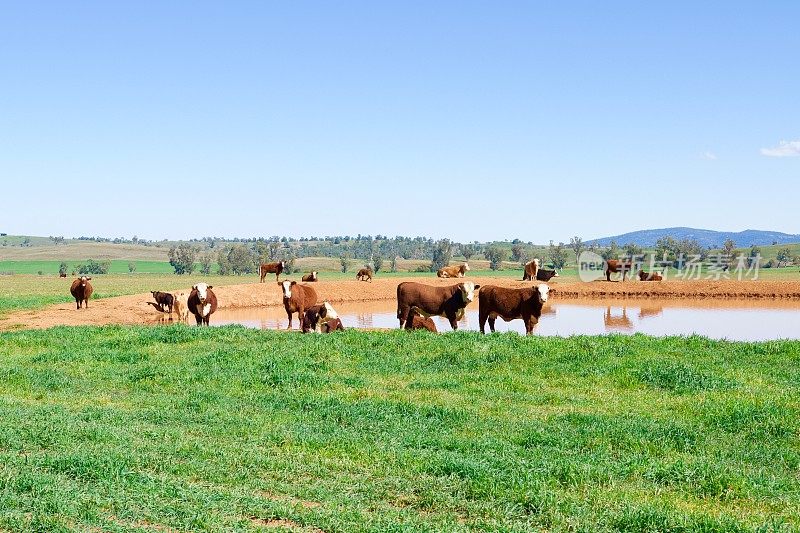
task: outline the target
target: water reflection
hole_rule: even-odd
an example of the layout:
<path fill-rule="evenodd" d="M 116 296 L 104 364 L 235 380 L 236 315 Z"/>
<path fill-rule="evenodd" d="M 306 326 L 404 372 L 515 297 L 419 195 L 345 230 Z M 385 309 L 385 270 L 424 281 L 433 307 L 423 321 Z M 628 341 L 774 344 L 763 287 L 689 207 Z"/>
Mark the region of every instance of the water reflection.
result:
<path fill-rule="evenodd" d="M 612 306 L 607 306 L 604 318 L 604 324 L 607 331 L 613 331 L 618 330 L 629 331 L 633 329 L 633 324 L 627 315 L 627 308 L 622 306 L 621 314 L 612 314 Z"/>

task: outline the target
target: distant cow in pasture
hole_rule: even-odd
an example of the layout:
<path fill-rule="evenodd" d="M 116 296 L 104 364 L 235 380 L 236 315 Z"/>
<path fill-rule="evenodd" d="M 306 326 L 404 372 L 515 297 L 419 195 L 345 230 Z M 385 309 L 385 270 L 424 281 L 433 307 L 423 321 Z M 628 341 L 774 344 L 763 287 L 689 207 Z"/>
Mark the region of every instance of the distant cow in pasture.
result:
<path fill-rule="evenodd" d="M 540 262 L 538 258 L 536 258 L 525 264 L 524 269 L 523 281 L 529 281 L 536 280 L 538 271 L 540 267 Z"/>
<path fill-rule="evenodd" d="M 313 271 L 303 276 L 302 277 L 302 281 L 305 282 L 317 282 L 318 280 L 318 273 L 317 271 Z"/>
<path fill-rule="evenodd" d="M 260 282 L 264 282 L 265 278 L 268 273 L 275 273 L 276 277 L 276 281 L 278 281 L 280 275 L 286 268 L 285 261 L 278 261 L 280 262 L 264 263 L 260 264 L 259 272 L 260 274 Z"/>
<path fill-rule="evenodd" d="M 59 275 L 60 278 L 66 278 L 67 276 L 66 272 L 60 272 Z"/>
<path fill-rule="evenodd" d="M 164 292 L 156 291 L 150 291 L 156 303 L 160 305 L 164 310 L 170 314 L 173 312 L 174 298 L 172 294 Z"/>
<path fill-rule="evenodd" d="M 624 282 L 626 273 L 631 272 L 633 269 L 634 265 L 632 260 L 623 260 L 607 259 L 606 264 L 605 273 L 608 281 L 611 281 L 610 278 L 611 273 L 621 273 L 623 283 Z"/>
<path fill-rule="evenodd" d="M 648 273 L 640 269 L 638 272 L 638 277 L 640 281 L 662 281 L 663 279 L 662 275 L 658 273 L 654 272 Z"/>
<path fill-rule="evenodd" d="M 318 299 L 317 294 L 313 288 L 307 285 L 302 285 L 294 281 L 286 280 L 277 284 L 282 288 L 283 298 L 283 302 L 288 318 L 289 325 L 287 329 L 291 329 L 292 325 L 292 314 L 298 312 L 298 319 L 302 328 L 304 319 L 305 311 L 315 305 Z"/>
<path fill-rule="evenodd" d="M 538 269 L 535 278 L 538 281 L 548 282 L 554 277 L 559 277 L 558 271 L 554 270 L 542 269 Z"/>
<path fill-rule="evenodd" d="M 89 281 L 93 278 L 85 276 L 81 276 L 73 281 L 71 285 L 70 291 L 76 302 L 76 309 L 81 309 L 84 305 L 88 310 L 88 302 L 93 292 L 93 288 Z"/>
<path fill-rule="evenodd" d="M 301 321 L 301 329 L 303 333 L 314 332 L 321 332 L 323 325 L 330 321 L 339 319 L 338 315 L 329 302 L 326 301 L 321 304 L 316 304 L 307 309 L 304 314 Z"/>
<path fill-rule="evenodd" d="M 459 266 L 448 266 L 441 268 L 437 271 L 437 276 L 441 278 L 464 278 L 466 271 L 470 270 L 469 266 L 466 262 Z"/>
<path fill-rule="evenodd" d="M 397 317 L 403 329 L 412 308 L 423 317 L 436 316 L 442 316 L 447 318 L 453 330 L 457 330 L 457 321 L 464 317 L 464 308 L 474 300 L 475 293 L 481 286 L 472 282 L 464 282 L 449 286 L 430 286 L 415 282 L 403 282 L 397 286 L 397 298 L 398 304 Z"/>
<path fill-rule="evenodd" d="M 188 301 L 188 294 L 184 291 L 180 291 L 173 294 L 173 308 L 178 317 L 179 320 L 184 321 L 188 319 L 189 312 Z"/>
<path fill-rule="evenodd" d="M 217 310 L 217 299 L 212 290 L 213 286 L 202 283 L 198 283 L 192 287 L 192 290 L 187 299 L 187 305 L 190 312 L 194 315 L 198 326 L 204 325 L 209 326 L 210 316 Z"/>
<path fill-rule="evenodd" d="M 415 309 L 411 309 L 405 323 L 405 329 L 408 330 L 424 329 L 436 333 L 437 329 L 435 323 L 432 318 L 421 316 Z"/>
<path fill-rule="evenodd" d="M 372 281 L 373 276 L 373 272 L 371 268 L 366 267 L 361 269 L 357 272 L 356 279 L 362 281 Z"/>
<path fill-rule="evenodd" d="M 532 334 L 542 313 L 542 308 L 549 296 L 549 287 L 546 283 L 537 286 L 522 288 L 507 288 L 496 286 L 484 286 L 481 290 L 479 296 L 479 324 L 481 333 L 485 333 L 485 325 L 488 318 L 491 332 L 495 332 L 495 321 L 498 316 L 502 318 L 507 322 L 516 319 L 522 319 L 525 324 L 527 336 Z"/>

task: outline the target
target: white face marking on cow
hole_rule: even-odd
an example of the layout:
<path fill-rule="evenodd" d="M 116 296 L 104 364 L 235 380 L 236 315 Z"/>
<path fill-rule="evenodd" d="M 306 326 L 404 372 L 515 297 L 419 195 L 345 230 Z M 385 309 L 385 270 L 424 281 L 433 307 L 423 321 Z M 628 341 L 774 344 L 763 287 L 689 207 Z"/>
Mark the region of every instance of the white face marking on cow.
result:
<path fill-rule="evenodd" d="M 291 282 L 289 281 L 283 281 L 285 282 L 281 282 L 282 289 L 284 298 L 291 298 Z"/>
<path fill-rule="evenodd" d="M 471 270 L 468 264 L 469 263 L 464 263 L 464 270 L 467 271 Z"/>
<path fill-rule="evenodd" d="M 462 293 L 463 299 L 466 303 L 470 303 L 470 302 L 474 301 L 475 284 L 472 282 L 465 282 L 458 285 Z"/>
<path fill-rule="evenodd" d="M 537 289 L 539 294 L 539 299 L 540 303 L 544 303 L 548 300 L 549 296 L 549 292 L 550 288 L 547 284 L 540 284 Z"/>
<path fill-rule="evenodd" d="M 197 283 L 193 288 L 197 290 L 198 297 L 201 303 L 205 303 L 207 297 L 207 293 L 208 287 L 206 283 Z"/>
<path fill-rule="evenodd" d="M 337 313 L 329 302 L 326 301 L 322 303 L 325 310 L 324 313 L 324 319 L 327 323 L 327 321 L 339 318 Z"/>

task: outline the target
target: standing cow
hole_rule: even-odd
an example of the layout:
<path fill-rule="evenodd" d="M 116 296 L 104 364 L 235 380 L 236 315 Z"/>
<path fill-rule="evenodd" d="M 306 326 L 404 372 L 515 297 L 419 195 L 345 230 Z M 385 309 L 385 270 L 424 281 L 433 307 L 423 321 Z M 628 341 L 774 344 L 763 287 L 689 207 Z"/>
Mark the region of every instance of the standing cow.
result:
<path fill-rule="evenodd" d="M 283 302 L 287 315 L 289 324 L 287 329 L 291 329 L 292 325 L 292 314 L 297 311 L 301 329 L 303 325 L 305 311 L 315 305 L 317 301 L 317 295 L 315 291 L 311 286 L 298 284 L 296 281 L 290 281 L 286 280 L 277 284 L 282 288 L 283 298 Z"/>
<path fill-rule="evenodd" d="M 488 318 L 491 332 L 495 332 L 495 322 L 498 315 L 507 322 L 511 320 L 520 318 L 524 321 L 527 335 L 532 335 L 542 313 L 542 308 L 549 296 L 549 285 L 541 284 L 535 287 L 520 288 L 516 289 L 493 286 L 485 286 L 479 293 L 479 324 L 481 333 L 485 333 L 485 325 Z"/>
<path fill-rule="evenodd" d="M 470 282 L 464 282 L 454 285 L 442 287 L 425 285 L 417 282 L 403 282 L 397 286 L 397 298 L 398 302 L 397 317 L 402 329 L 412 309 L 424 317 L 435 316 L 442 316 L 447 318 L 453 330 L 457 330 L 457 323 L 464 315 L 464 309 L 470 302 L 474 301 L 475 291 L 479 289 L 480 285 Z"/>
<path fill-rule="evenodd" d="M 209 325 L 210 317 L 217 309 L 217 298 L 211 289 L 214 287 L 203 283 L 198 283 L 192 287 L 192 290 L 188 298 L 187 303 L 190 312 L 195 315 L 197 326 Z"/>
<path fill-rule="evenodd" d="M 184 291 L 180 291 L 173 294 L 173 308 L 177 315 L 180 321 L 187 321 L 189 313 L 188 300 L 188 294 Z"/>
<path fill-rule="evenodd" d="M 172 294 L 164 292 L 156 291 L 150 291 L 156 303 L 160 305 L 162 309 L 170 314 L 173 312 L 174 298 Z"/>
<path fill-rule="evenodd" d="M 543 269 L 539 268 L 534 278 L 538 281 L 548 282 L 554 277 L 559 277 L 558 271 L 554 270 Z"/>
<path fill-rule="evenodd" d="M 276 273 L 276 281 L 279 281 L 279 277 L 282 272 L 287 268 L 284 260 L 279 262 L 267 263 L 260 264 L 259 273 L 260 271 L 260 282 L 264 282 L 265 278 L 268 273 Z"/>
<path fill-rule="evenodd" d="M 611 273 L 621 273 L 621 279 L 624 283 L 626 273 L 631 272 L 634 267 L 633 260 L 623 260 L 607 259 L 606 264 L 605 273 L 608 281 L 611 281 L 610 278 Z"/>
<path fill-rule="evenodd" d="M 373 273 L 372 269 L 367 267 L 361 269 L 357 272 L 356 279 L 362 281 L 372 281 Z"/>
<path fill-rule="evenodd" d="M 540 266 L 540 262 L 538 258 L 536 258 L 525 264 L 524 270 L 523 281 L 532 281 L 537 279 L 537 274 Z"/>
<path fill-rule="evenodd" d="M 93 292 L 93 288 L 89 281 L 93 278 L 85 276 L 81 276 L 73 281 L 71 285 L 70 291 L 76 302 L 76 309 L 80 309 L 84 305 L 88 310 L 88 302 Z"/>

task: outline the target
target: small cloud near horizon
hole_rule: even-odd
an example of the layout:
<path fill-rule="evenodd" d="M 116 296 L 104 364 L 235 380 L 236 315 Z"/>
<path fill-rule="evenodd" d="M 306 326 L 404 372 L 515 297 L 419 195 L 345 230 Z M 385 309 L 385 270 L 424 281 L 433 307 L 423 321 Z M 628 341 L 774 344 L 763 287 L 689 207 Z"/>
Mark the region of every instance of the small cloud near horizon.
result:
<path fill-rule="evenodd" d="M 706 160 L 713 161 L 713 160 L 717 160 L 718 158 L 716 154 L 710 151 L 707 151 L 703 153 L 701 157 Z"/>
<path fill-rule="evenodd" d="M 777 147 L 769 148 L 762 148 L 760 151 L 761 154 L 768 157 L 793 157 L 800 156 L 800 140 L 794 141 L 785 141 L 781 140 Z"/>

